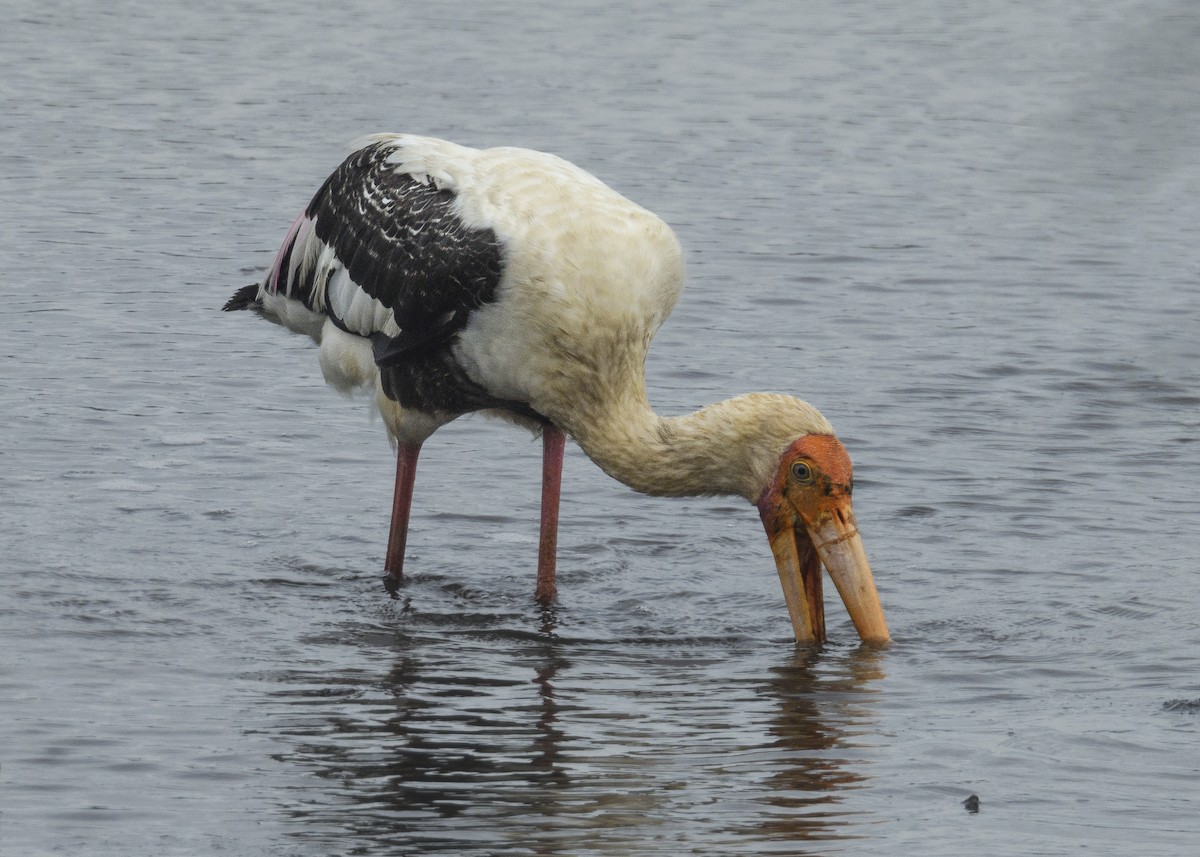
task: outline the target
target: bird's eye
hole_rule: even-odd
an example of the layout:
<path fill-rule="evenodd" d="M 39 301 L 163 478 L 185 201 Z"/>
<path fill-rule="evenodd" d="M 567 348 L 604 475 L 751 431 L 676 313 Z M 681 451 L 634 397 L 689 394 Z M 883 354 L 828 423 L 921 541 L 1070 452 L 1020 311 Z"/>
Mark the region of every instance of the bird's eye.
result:
<path fill-rule="evenodd" d="M 805 484 L 811 483 L 814 478 L 813 470 L 810 465 L 804 462 L 800 461 L 793 463 L 791 470 L 792 476 L 799 482 Z"/>

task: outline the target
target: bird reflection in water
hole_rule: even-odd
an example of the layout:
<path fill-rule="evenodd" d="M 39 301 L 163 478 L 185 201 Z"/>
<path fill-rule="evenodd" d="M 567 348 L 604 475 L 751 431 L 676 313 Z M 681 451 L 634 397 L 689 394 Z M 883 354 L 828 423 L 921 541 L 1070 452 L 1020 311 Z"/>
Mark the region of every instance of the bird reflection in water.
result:
<path fill-rule="evenodd" d="M 326 838 L 344 848 L 348 837 L 361 841 L 361 849 L 342 853 L 376 853 L 375 848 L 419 847 L 421 852 L 467 854 L 493 840 L 499 817 L 542 819 L 555 814 L 555 793 L 571 785 L 560 758 L 563 739 L 554 685 L 555 676 L 569 665 L 555 641 L 553 607 L 541 607 L 541 630 L 535 634 L 507 631 L 468 640 L 456 634 L 453 643 L 384 628 L 352 630 L 353 642 L 366 650 L 392 651 L 392 665 L 380 676 L 360 670 L 298 669 L 279 677 L 287 686 L 271 693 L 270 704 L 286 703 L 274 716 L 280 738 L 291 746 L 275 759 L 313 772 L 320 781 L 287 809 L 291 820 L 304 824 L 294 832 L 308 843 Z M 486 657 L 498 644 L 512 649 L 507 669 L 494 669 L 497 659 Z M 329 635 L 328 644 L 342 647 L 348 642 L 345 628 Z M 443 661 L 435 656 L 448 647 L 455 653 Z M 551 842 L 537 853 L 559 853 Z"/>
<path fill-rule="evenodd" d="M 533 770 L 543 772 L 548 779 L 564 786 L 568 784 L 568 778 L 561 765 L 560 748 L 564 734 L 557 724 L 559 706 L 555 694 L 553 682 L 560 668 L 567 666 L 568 662 L 561 654 L 555 642 L 555 632 L 557 625 L 556 611 L 552 605 L 542 605 L 542 621 L 540 635 L 544 641 L 541 655 L 543 662 L 535 668 L 536 677 L 532 680 L 538 689 L 542 712 L 536 722 L 535 728 L 537 737 L 533 744 L 540 752 L 531 759 L 530 765 Z"/>
<path fill-rule="evenodd" d="M 882 651 L 863 646 L 841 653 L 798 647 L 789 661 L 774 668 L 767 687 L 780 705 L 769 730 L 777 737 L 765 803 L 777 809 L 755 824 L 757 834 L 767 840 L 822 840 L 853 837 L 849 816 L 837 810 L 848 789 L 856 788 L 870 777 L 860 770 L 862 763 L 851 755 L 860 735 L 873 733 L 873 700 L 878 691 L 871 685 L 885 677 Z"/>
<path fill-rule="evenodd" d="M 791 847 L 796 854 L 851 835 L 862 819 L 838 810 L 846 792 L 868 779 L 855 743 L 872 729 L 874 684 L 883 677 L 882 652 L 865 648 L 846 651 L 798 649 L 783 658 L 768 649 L 713 648 L 715 641 L 673 639 L 602 641 L 561 638 L 555 609 L 545 606 L 524 628 L 400 631 L 379 628 L 355 634 L 354 646 L 392 655 L 386 672 L 312 670 L 287 676 L 294 688 L 280 692 L 288 707 L 277 713 L 282 737 L 292 748 L 276 758 L 312 771 L 321 779 L 289 809 L 307 843 L 327 836 L 342 849 L 353 839 L 359 854 L 385 853 L 400 846 L 421 853 L 486 854 L 504 846 L 535 854 L 572 854 L 584 840 L 593 853 L 632 854 L 654 842 L 718 842 Z"/>

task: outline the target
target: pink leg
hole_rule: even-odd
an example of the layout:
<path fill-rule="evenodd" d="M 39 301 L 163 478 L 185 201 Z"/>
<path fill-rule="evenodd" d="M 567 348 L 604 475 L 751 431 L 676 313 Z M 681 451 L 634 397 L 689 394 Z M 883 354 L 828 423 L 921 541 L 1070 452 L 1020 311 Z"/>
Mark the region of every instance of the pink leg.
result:
<path fill-rule="evenodd" d="M 394 594 L 397 590 L 403 576 L 403 566 L 416 466 L 421 444 L 400 444 L 397 451 L 397 460 L 394 495 L 387 551 L 385 559 L 385 569 L 384 584 L 387 591 Z"/>
<path fill-rule="evenodd" d="M 541 603 L 549 603 L 556 598 L 556 555 L 561 479 L 565 445 L 565 434 L 554 425 L 546 424 L 543 430 L 543 475 L 538 570 L 535 598 Z"/>

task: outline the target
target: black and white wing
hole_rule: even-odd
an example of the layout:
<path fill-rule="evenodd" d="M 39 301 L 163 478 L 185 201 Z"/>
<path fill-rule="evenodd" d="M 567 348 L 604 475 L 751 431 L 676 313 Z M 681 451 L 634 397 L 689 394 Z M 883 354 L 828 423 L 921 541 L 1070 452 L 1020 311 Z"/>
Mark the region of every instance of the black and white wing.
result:
<path fill-rule="evenodd" d="M 443 346 L 464 326 L 470 313 L 493 299 L 501 274 L 502 255 L 499 241 L 492 230 L 467 227 L 456 213 L 456 194 L 425 176 L 415 177 L 398 169 L 392 157 L 398 144 L 381 140 L 356 151 L 327 179 L 289 233 L 264 284 L 264 291 L 282 294 L 328 316 L 345 331 L 370 338 L 382 333 L 389 338 L 376 352 L 382 364 Z"/>
<path fill-rule="evenodd" d="M 318 340 L 325 318 L 345 332 L 371 340 L 385 394 L 409 408 L 458 412 L 511 405 L 489 395 L 454 362 L 450 346 L 475 310 L 494 300 L 503 269 L 502 245 L 492 229 L 468 225 L 459 214 L 458 191 L 429 176 L 398 167 L 405 137 L 377 140 L 352 153 L 326 180 L 301 216 L 292 225 L 263 283 L 235 294 L 225 309 L 256 305 L 269 317 Z"/>

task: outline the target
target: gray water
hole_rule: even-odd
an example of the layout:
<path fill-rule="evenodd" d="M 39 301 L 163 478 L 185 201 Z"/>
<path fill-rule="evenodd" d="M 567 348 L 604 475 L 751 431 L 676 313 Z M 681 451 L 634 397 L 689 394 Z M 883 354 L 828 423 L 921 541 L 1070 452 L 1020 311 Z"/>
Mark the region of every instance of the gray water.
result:
<path fill-rule="evenodd" d="M 1200 501 L 1200 14 L 1192 2 L 618 3 L 185 3 L 8 1 L 0 12 L 0 354 L 0 853 L 7 855 L 679 854 L 1192 855 L 1200 838 Z M 468 417 L 438 432 L 421 459 L 410 544 L 411 583 L 394 602 L 379 587 L 393 460 L 378 419 L 324 387 L 311 343 L 251 317 L 217 312 L 232 290 L 259 277 L 291 220 L 358 135 L 384 129 L 551 150 L 580 164 L 672 223 L 686 248 L 690 285 L 651 351 L 647 382 L 658 410 L 676 414 L 746 390 L 788 390 L 830 416 L 856 461 L 856 508 L 895 640 L 885 651 L 861 649 L 839 603 L 829 603 L 830 643 L 820 651 L 796 649 L 757 513 L 741 501 L 636 496 L 569 448 L 560 540 L 561 599 L 550 611 L 532 604 L 541 446 L 513 428 Z"/>

